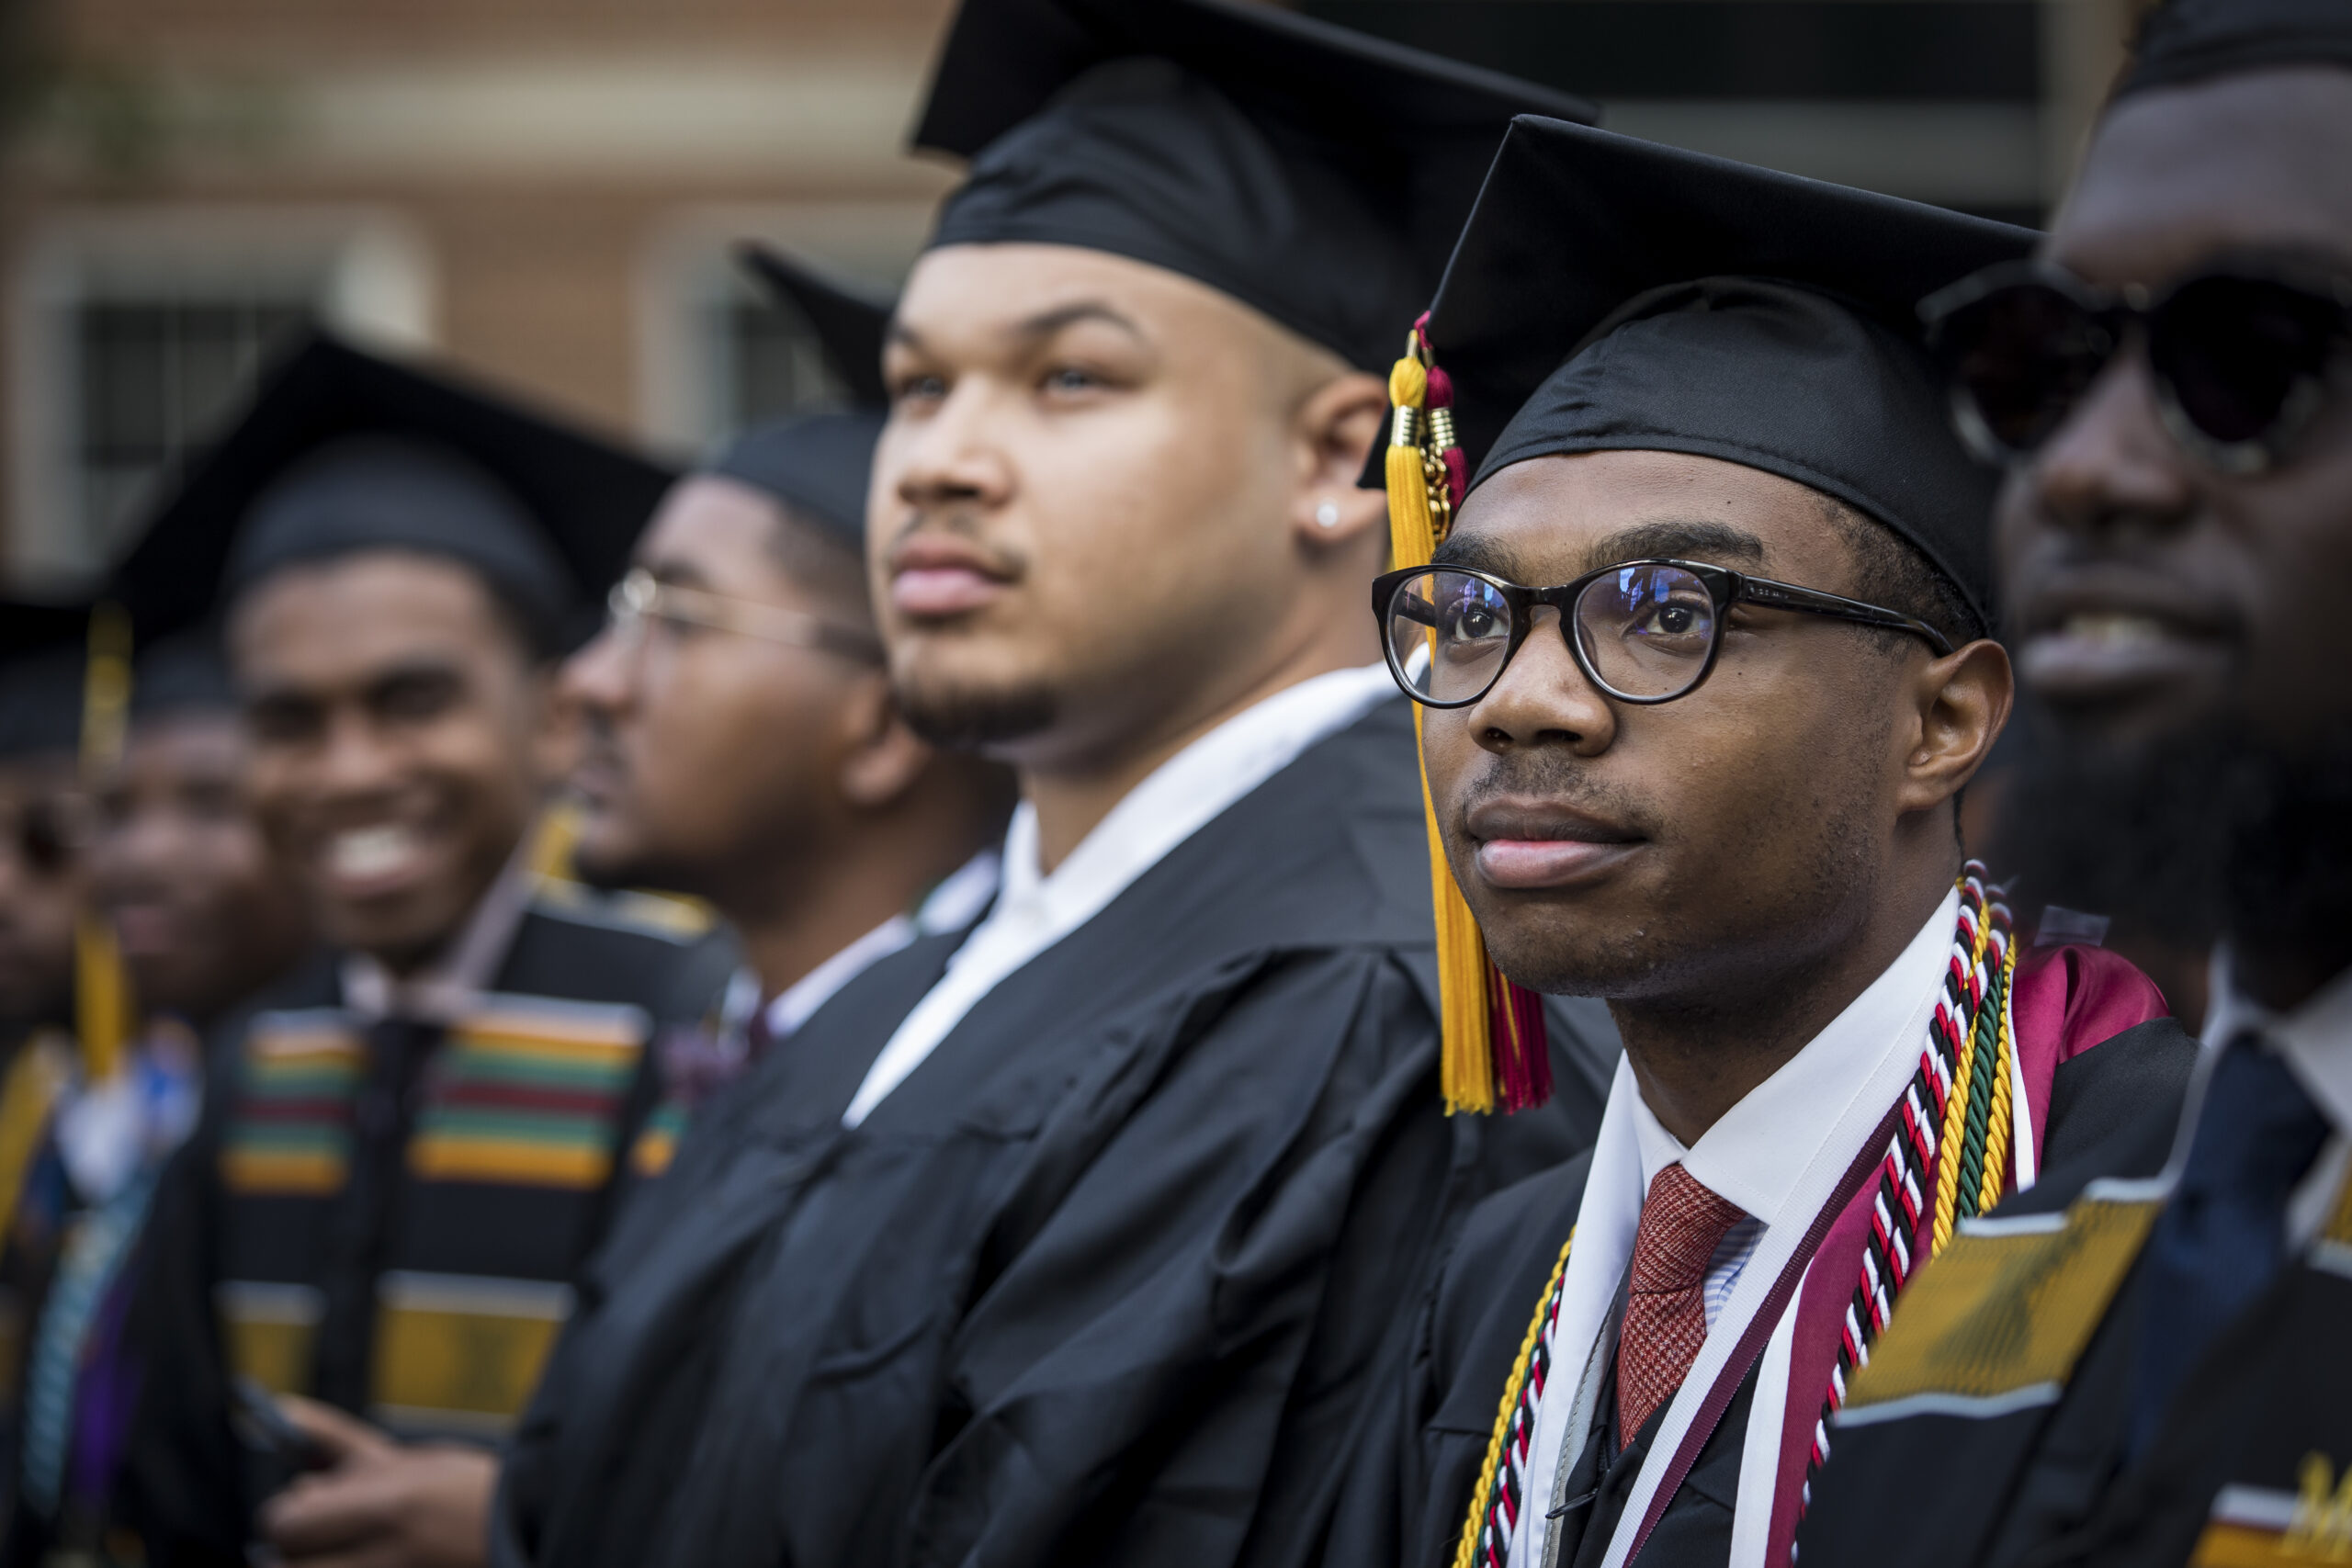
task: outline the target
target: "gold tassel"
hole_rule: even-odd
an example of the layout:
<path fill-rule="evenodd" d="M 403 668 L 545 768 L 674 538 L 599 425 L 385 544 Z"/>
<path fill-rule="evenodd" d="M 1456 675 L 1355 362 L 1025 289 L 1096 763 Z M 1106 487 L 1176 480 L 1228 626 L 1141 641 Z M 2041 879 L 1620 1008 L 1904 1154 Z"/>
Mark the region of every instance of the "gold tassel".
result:
<path fill-rule="evenodd" d="M 1441 991 L 1441 1083 L 1447 1111 L 1491 1112 L 1496 1102 L 1485 950 L 1479 931 L 1453 877 L 1443 847 L 1423 763 L 1422 783 Z M 1419 355 L 1417 338 L 1391 370 L 1389 388 L 1395 412 L 1391 441 L 1385 457 L 1385 487 L 1390 516 L 1393 564 L 1399 568 L 1428 564 L 1439 541 L 1422 438 L 1428 373 Z M 1415 704 L 1416 734 L 1419 739 L 1423 710 Z"/>
<path fill-rule="evenodd" d="M 120 1068 L 125 1046 L 134 1026 L 135 1010 L 130 979 L 114 932 L 93 912 L 85 911 L 76 923 L 76 1030 L 85 1082 L 97 1083 L 111 1077 Z M 129 617 L 120 605 L 104 602 L 93 609 L 88 630 L 80 751 L 81 773 L 86 788 L 99 788 L 122 762 L 131 682 L 132 634 Z"/>

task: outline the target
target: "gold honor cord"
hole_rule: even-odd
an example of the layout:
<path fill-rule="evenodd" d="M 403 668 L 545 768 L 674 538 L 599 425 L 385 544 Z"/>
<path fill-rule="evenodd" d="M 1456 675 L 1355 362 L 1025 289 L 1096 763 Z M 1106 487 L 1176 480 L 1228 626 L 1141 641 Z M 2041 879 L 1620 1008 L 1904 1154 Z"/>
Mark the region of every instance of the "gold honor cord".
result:
<path fill-rule="evenodd" d="M 119 604 L 106 601 L 93 608 L 88 627 L 79 765 L 85 789 L 101 788 L 123 761 L 131 684 L 132 632 L 129 616 Z M 86 1080 L 95 1083 L 112 1077 L 120 1067 L 124 1047 L 134 1026 L 135 1006 L 126 968 L 112 928 L 93 910 L 84 909 L 76 919 L 76 1029 Z"/>
<path fill-rule="evenodd" d="M 1477 1559 L 1477 1547 L 1513 1438 L 1514 1417 L 1521 1410 L 1536 1355 L 1556 1311 L 1573 1245 L 1574 1228 L 1563 1247 L 1527 1330 L 1504 1393 L 1453 1562 L 1453 1568 L 1472 1568 Z M 1530 1398 L 1526 1402 L 1525 1425 L 1531 1448 L 1536 1403 Z M 1522 1476 L 1520 1506 L 1526 1507 L 1527 1489 Z"/>

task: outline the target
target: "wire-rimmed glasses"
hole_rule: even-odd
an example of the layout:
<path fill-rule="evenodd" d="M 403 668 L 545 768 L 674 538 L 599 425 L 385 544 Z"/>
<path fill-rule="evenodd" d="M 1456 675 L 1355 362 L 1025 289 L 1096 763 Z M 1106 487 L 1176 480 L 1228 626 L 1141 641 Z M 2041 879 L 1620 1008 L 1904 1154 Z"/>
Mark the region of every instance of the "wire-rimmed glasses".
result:
<path fill-rule="evenodd" d="M 645 621 L 654 619 L 729 632 L 783 644 L 828 651 L 863 662 L 879 664 L 886 655 L 878 638 L 865 630 L 834 624 L 803 612 L 661 581 L 642 567 L 629 570 L 612 589 L 607 598 L 608 622 L 616 637 L 632 647 L 641 637 Z"/>

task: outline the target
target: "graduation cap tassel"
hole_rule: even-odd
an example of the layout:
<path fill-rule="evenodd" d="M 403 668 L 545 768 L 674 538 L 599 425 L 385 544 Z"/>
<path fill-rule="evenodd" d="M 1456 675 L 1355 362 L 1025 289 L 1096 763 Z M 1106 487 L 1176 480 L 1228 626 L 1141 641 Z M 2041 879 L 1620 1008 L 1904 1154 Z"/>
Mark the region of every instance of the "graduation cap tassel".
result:
<path fill-rule="evenodd" d="M 1424 767 L 1422 783 L 1441 982 L 1442 1087 L 1448 1111 L 1516 1110 L 1542 1103 L 1550 1093 L 1548 1049 L 1539 997 L 1510 982 L 1488 960 L 1481 935 L 1445 857 Z M 1466 462 L 1452 431 L 1452 388 L 1442 370 L 1428 363 L 1426 342 L 1418 324 L 1404 356 L 1396 363 L 1389 380 L 1394 419 L 1385 466 L 1395 565 L 1423 565 L 1430 559 L 1466 487 Z M 1414 709 L 1418 739 L 1422 713 Z"/>
<path fill-rule="evenodd" d="M 88 1082 L 105 1081 L 118 1071 L 132 1024 L 133 1004 L 128 974 L 113 931 L 96 913 L 85 910 L 78 917 L 76 933 L 76 1031 Z M 106 602 L 91 613 L 85 677 L 80 761 L 85 785 L 95 788 L 119 765 L 123 752 L 131 679 L 131 632 L 129 617 L 120 605 Z"/>

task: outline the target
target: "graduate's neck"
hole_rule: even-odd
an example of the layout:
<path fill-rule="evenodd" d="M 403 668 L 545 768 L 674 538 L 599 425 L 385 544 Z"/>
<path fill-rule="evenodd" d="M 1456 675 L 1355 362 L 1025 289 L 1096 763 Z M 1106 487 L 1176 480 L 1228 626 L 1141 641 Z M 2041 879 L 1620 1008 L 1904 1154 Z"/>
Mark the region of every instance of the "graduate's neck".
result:
<path fill-rule="evenodd" d="M 1686 1146 L 1693 1145 L 1723 1115 L 1793 1058 L 1894 963 L 1945 897 L 1954 871 L 1933 863 L 1883 881 L 1884 896 L 1866 900 L 1837 923 L 1837 936 L 1793 961 L 1757 969 L 1717 969 L 1669 996 L 1610 1000 L 1638 1089 L 1658 1122 Z"/>
<path fill-rule="evenodd" d="M 1022 757 L 1017 763 L 1023 795 L 1037 814 L 1039 870 L 1048 875 L 1136 786 L 1193 742 L 1265 699 L 1315 676 L 1365 664 L 1379 657 L 1368 630 L 1356 627 L 1361 615 L 1311 623 L 1252 669 L 1229 673 L 1216 684 L 1204 683 L 1182 694 L 1154 719 L 1123 728 L 1113 722 L 1109 737 L 1094 745 Z"/>
<path fill-rule="evenodd" d="M 737 931 L 745 961 L 758 978 L 763 998 L 774 998 L 860 938 L 896 916 L 910 911 L 925 892 L 972 852 L 949 845 L 917 823 L 904 823 L 901 834 L 844 832 L 840 837 L 854 840 L 831 852 L 797 838 L 790 854 L 746 854 L 722 886 L 712 886 L 706 896 Z"/>

